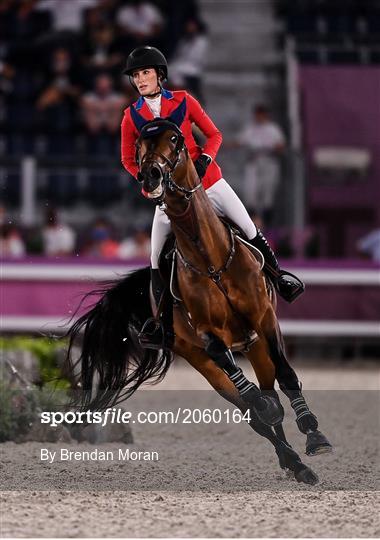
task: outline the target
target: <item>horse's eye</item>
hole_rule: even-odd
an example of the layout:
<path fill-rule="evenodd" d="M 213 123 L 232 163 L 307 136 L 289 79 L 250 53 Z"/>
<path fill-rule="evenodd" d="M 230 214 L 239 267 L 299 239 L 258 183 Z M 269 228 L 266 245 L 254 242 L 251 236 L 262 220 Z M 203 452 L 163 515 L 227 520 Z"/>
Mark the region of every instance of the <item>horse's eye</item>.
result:
<path fill-rule="evenodd" d="M 178 138 L 177 135 L 173 134 L 175 135 L 173 135 L 170 137 L 170 141 L 174 143 L 177 142 Z"/>

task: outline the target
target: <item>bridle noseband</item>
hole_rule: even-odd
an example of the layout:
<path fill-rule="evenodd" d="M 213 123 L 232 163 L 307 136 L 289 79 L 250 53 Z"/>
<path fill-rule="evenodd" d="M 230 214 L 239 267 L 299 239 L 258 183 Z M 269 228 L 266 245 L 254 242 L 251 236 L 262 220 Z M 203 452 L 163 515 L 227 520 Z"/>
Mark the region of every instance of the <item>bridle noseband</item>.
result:
<path fill-rule="evenodd" d="M 165 119 L 153 120 L 144 125 L 136 142 L 136 147 L 135 160 L 139 168 L 139 173 L 142 166 L 147 163 L 154 163 L 161 170 L 166 165 L 167 169 L 162 176 L 162 181 L 164 189 L 162 194 L 154 199 L 155 204 L 162 204 L 165 198 L 166 188 L 173 192 L 177 191 L 183 194 L 186 200 L 190 200 L 195 192 L 202 186 L 201 182 L 191 189 L 178 185 L 173 178 L 173 174 L 180 160 L 180 156 L 183 151 L 188 152 L 185 144 L 185 140 L 181 131 L 177 125 L 169 120 Z M 175 154 L 173 161 L 160 152 L 156 151 L 144 154 L 140 161 L 139 154 L 141 140 L 153 137 L 164 131 L 171 129 L 178 135 L 178 138 L 174 152 Z M 164 162 L 152 158 L 155 156 Z"/>

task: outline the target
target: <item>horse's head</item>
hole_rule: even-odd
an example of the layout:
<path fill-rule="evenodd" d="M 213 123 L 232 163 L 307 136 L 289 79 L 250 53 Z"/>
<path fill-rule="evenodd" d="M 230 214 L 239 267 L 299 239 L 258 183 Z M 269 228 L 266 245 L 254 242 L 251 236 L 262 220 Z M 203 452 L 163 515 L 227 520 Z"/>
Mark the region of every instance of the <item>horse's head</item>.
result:
<path fill-rule="evenodd" d="M 138 180 L 143 183 L 143 193 L 147 198 L 159 201 L 164 195 L 168 179 L 174 171 L 180 159 L 180 155 L 184 149 L 184 139 L 182 133 L 175 123 L 167 119 L 158 119 L 147 123 L 142 129 L 136 145 L 136 160 L 139 166 Z"/>
<path fill-rule="evenodd" d="M 180 127 L 183 121 L 186 111 L 186 101 L 184 100 L 168 118 L 157 118 L 151 121 L 147 121 L 131 106 L 131 114 L 134 122 L 140 134 L 136 142 L 136 162 L 139 166 L 138 179 L 143 185 L 143 194 L 148 198 L 159 204 L 164 201 L 167 188 L 173 191 L 178 191 L 186 194 L 191 191 L 185 186 L 178 185 L 173 178 L 179 164 L 189 159 Z"/>

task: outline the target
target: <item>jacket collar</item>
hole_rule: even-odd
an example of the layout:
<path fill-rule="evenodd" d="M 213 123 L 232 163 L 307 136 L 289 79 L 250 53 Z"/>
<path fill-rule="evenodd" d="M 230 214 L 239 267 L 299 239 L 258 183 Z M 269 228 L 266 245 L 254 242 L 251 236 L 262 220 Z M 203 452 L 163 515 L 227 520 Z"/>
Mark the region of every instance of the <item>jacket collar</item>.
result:
<path fill-rule="evenodd" d="M 166 100 L 170 100 L 173 99 L 173 93 L 170 91 L 166 89 L 162 89 L 162 97 L 166 99 Z M 140 96 L 135 106 L 136 111 L 137 110 L 140 110 L 143 106 L 145 102 L 143 96 Z M 162 107 L 164 102 L 162 100 L 161 107 Z"/>

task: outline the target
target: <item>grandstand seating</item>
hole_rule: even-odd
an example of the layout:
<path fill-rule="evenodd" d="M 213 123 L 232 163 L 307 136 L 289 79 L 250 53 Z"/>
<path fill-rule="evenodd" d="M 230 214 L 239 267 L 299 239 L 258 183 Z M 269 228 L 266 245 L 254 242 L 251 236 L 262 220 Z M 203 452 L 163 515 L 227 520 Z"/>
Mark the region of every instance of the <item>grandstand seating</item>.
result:
<path fill-rule="evenodd" d="M 334 1 L 322 0 L 307 0 L 301 1 L 277 0 L 275 4 L 279 18 L 283 21 L 285 32 L 296 38 L 298 58 L 303 63 L 326 64 L 378 64 L 380 57 L 380 4 L 375 0 L 338 0 Z"/>

